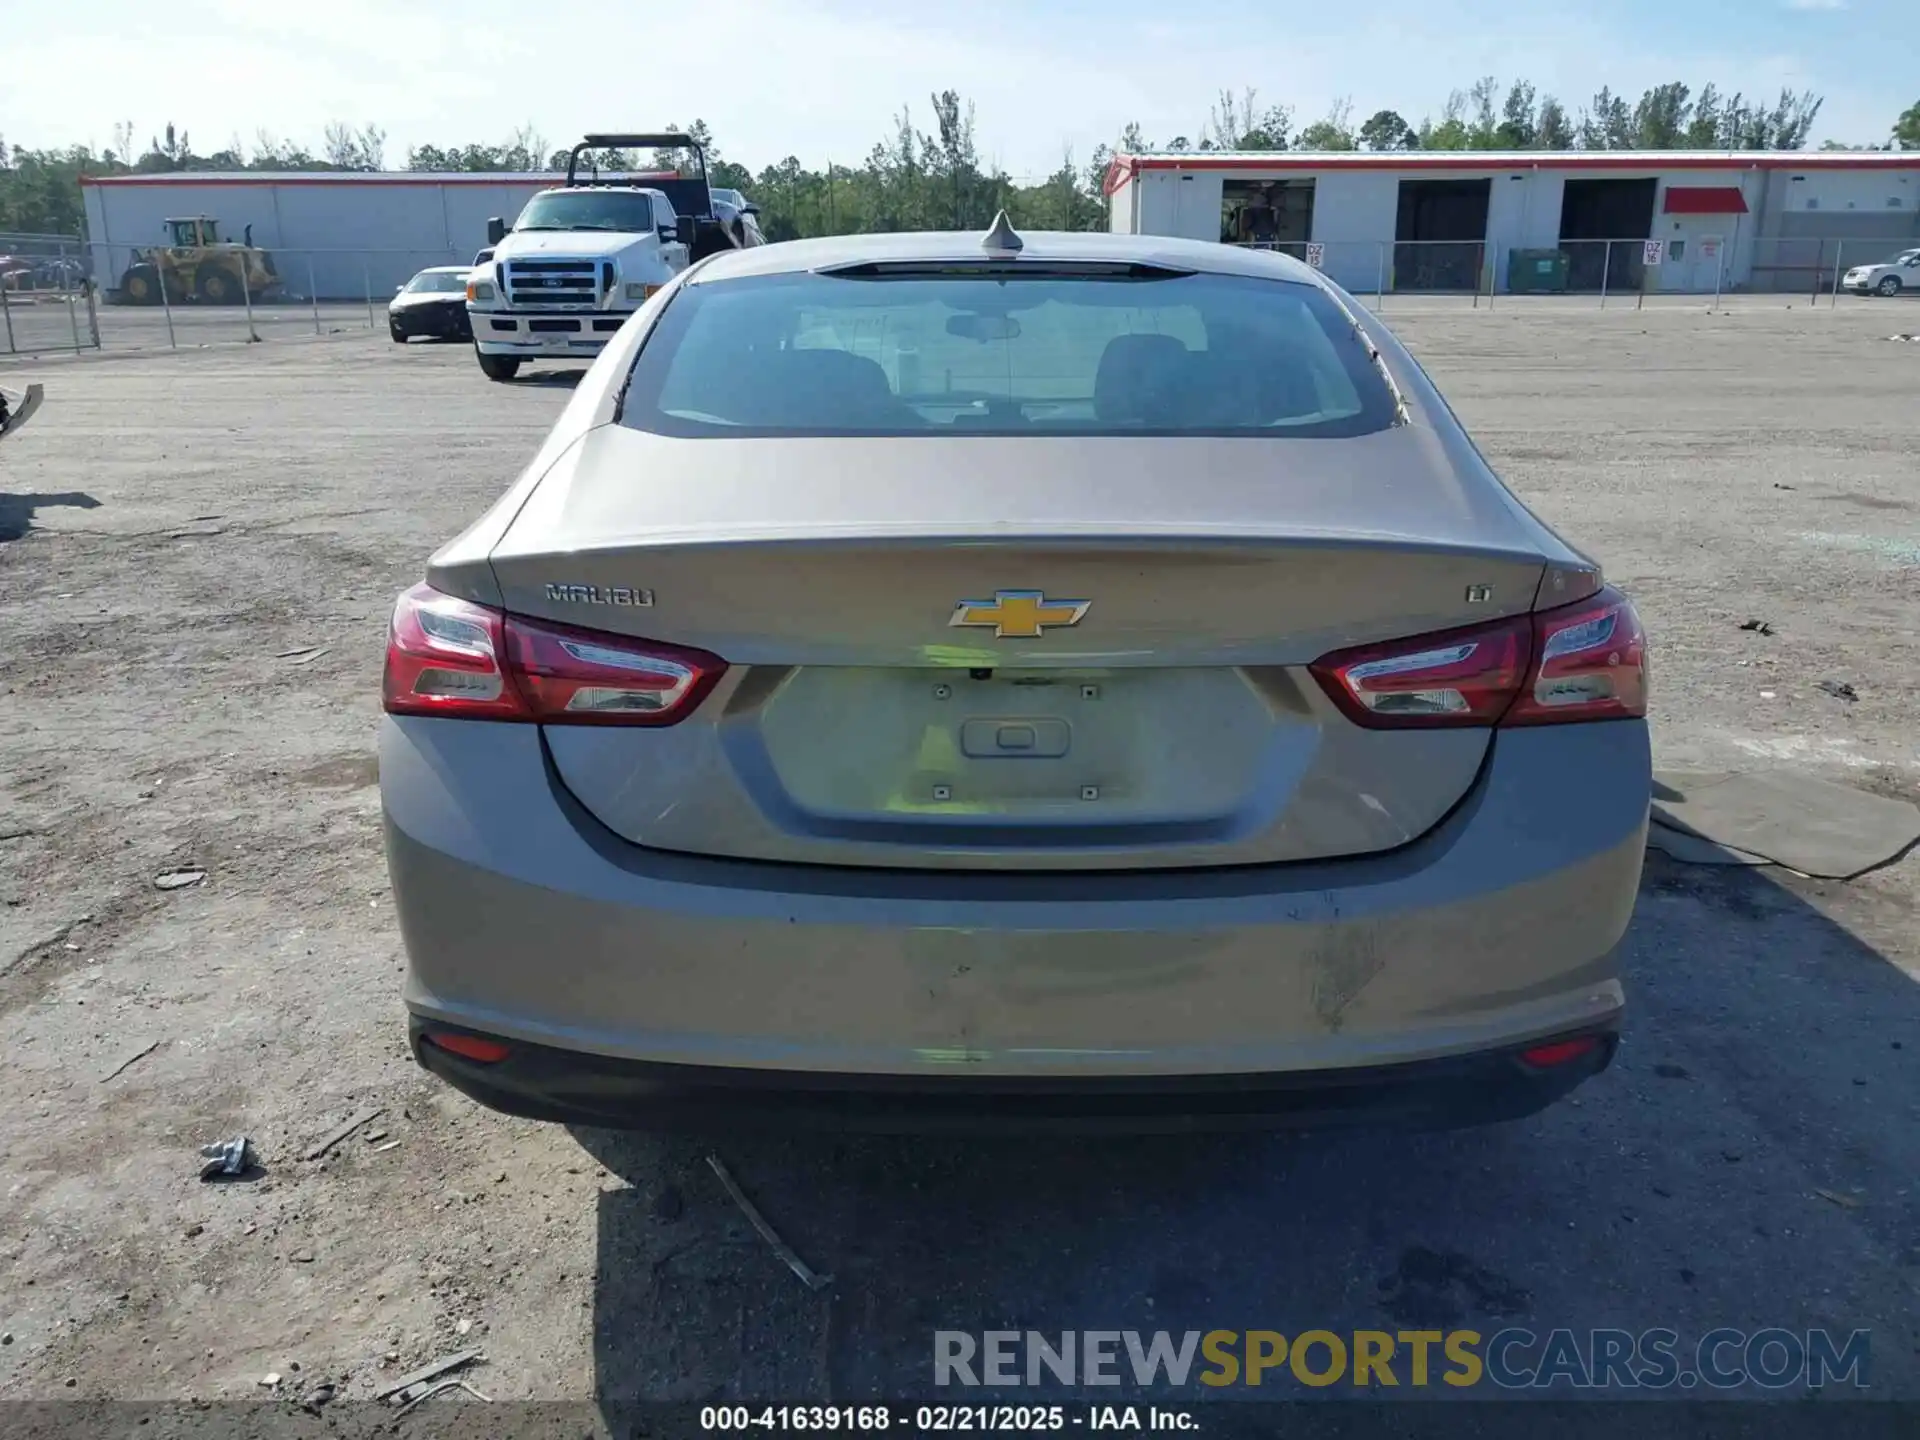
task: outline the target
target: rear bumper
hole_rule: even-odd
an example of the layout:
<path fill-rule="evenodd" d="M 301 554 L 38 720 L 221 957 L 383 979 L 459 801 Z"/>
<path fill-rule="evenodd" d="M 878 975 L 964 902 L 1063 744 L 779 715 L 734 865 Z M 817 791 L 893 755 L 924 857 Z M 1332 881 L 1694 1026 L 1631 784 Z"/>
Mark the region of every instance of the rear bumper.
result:
<path fill-rule="evenodd" d="M 469 307 L 468 316 L 475 345 L 485 354 L 533 358 L 590 357 L 597 354 L 621 328 L 634 311 L 594 312 L 584 311 L 541 313 L 518 311 L 487 311 Z"/>
<path fill-rule="evenodd" d="M 1562 1064 L 1535 1065 L 1513 1048 L 1404 1064 L 1328 1071 L 1169 1077 L 1021 1078 L 848 1075 L 651 1063 L 514 1042 L 506 1059 L 484 1063 L 450 1052 L 429 1038 L 446 1030 L 414 1017 L 409 1042 L 418 1064 L 491 1109 L 526 1118 L 607 1128 L 807 1130 L 997 1134 L 1190 1132 L 1229 1129 L 1319 1129 L 1355 1126 L 1440 1129 L 1516 1120 L 1536 1113 L 1608 1067 L 1618 1045 L 1618 1032 L 1611 1024 L 1580 1032 L 1586 1048 Z"/>
<path fill-rule="evenodd" d="M 381 779 L 394 899 L 408 954 L 406 1005 L 415 1019 L 579 1056 L 583 1075 L 599 1060 L 739 1072 L 776 1090 L 861 1077 L 937 1090 L 981 1081 L 1118 1083 L 1150 1089 L 1281 1088 L 1280 1080 L 1447 1060 L 1615 1026 L 1624 1002 L 1615 958 L 1637 894 L 1648 814 L 1650 759 L 1645 724 L 1627 722 L 1502 733 L 1475 788 L 1434 831 L 1397 851 L 1356 860 L 1187 872 L 1036 874 L 927 873 L 727 861 L 644 850 L 606 832 L 559 784 L 533 726 L 389 717 L 382 722 Z M 508 1072 L 465 1077 L 488 1102 L 513 1109 Z"/>

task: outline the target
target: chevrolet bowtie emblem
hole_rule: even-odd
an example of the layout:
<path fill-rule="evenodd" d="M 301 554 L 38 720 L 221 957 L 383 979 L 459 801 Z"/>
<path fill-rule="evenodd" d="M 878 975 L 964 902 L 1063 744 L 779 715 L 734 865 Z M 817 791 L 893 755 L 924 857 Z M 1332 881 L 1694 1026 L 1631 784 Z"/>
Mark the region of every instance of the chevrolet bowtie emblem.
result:
<path fill-rule="evenodd" d="M 1070 627 L 1080 622 L 1091 604 L 1085 600 L 1049 600 L 1041 591 L 999 590 L 991 601 L 979 600 L 958 603 L 949 624 L 956 627 L 992 627 L 996 638 L 1039 638 L 1047 627 Z"/>

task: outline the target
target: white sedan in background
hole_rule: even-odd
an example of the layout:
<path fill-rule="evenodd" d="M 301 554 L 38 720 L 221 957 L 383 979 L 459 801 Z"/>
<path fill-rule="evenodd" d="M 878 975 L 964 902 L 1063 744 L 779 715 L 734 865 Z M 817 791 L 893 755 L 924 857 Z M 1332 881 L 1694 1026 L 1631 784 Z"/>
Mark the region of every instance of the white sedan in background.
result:
<path fill-rule="evenodd" d="M 1904 289 L 1920 290 L 1920 249 L 1909 249 L 1882 263 L 1854 267 L 1845 272 L 1841 288 L 1860 294 L 1875 294 L 1885 297 L 1897 296 Z"/>

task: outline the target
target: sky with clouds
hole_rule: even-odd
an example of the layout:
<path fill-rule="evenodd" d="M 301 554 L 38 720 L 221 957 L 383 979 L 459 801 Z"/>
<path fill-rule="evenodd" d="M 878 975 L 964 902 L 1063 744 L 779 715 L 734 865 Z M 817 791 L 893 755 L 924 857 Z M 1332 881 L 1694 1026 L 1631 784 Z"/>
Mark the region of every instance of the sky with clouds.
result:
<path fill-rule="evenodd" d="M 1140 0 L 1031 0 L 1024 6 L 973 7 L 908 0 L 705 0 L 672 8 L 611 0 L 341 0 L 261 6 L 257 0 L 87 0 L 25 7 L 8 19 L 0 137 L 18 145 L 110 144 L 116 122 L 132 122 L 142 143 L 171 119 L 205 152 L 265 130 L 316 149 L 330 119 L 384 127 L 389 165 L 418 143 L 500 142 L 529 122 L 554 147 L 584 132 L 707 120 L 725 154 L 757 169 L 791 154 L 813 167 L 860 162 L 905 105 L 929 128 L 928 93 L 953 87 L 975 103 L 981 151 L 1017 175 L 1044 174 L 1138 121 L 1151 140 L 1200 134 L 1220 88 L 1255 87 L 1261 103 L 1288 102 L 1302 124 L 1347 97 L 1357 118 L 1392 107 L 1416 124 L 1481 75 L 1528 79 L 1575 111 L 1603 84 L 1630 95 L 1672 78 L 1772 97 L 1784 85 L 1826 96 L 1814 141 L 1881 142 L 1900 111 L 1920 99 L 1920 15 L 1912 0 L 1611 0 L 1605 5 L 1442 0 L 1376 11 L 1311 0 L 1192 0 L 1182 7 Z"/>

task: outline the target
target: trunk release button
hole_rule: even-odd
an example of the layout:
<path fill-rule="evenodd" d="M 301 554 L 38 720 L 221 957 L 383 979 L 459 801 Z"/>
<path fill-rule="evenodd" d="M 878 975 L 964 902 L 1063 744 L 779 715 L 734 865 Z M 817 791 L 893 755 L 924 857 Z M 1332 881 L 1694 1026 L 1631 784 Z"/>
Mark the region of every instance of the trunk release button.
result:
<path fill-rule="evenodd" d="M 1065 720 L 1054 718 L 977 718 L 966 721 L 961 727 L 960 742 L 962 753 L 972 758 L 1059 758 L 1067 754 L 1072 731 Z"/>

